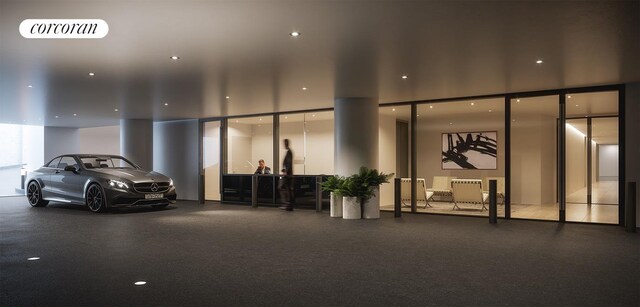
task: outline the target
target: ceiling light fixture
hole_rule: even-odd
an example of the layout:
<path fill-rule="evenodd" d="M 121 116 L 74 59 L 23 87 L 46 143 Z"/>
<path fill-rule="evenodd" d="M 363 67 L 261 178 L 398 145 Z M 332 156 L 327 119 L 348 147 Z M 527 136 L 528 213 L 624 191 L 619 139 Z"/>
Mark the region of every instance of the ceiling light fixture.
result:
<path fill-rule="evenodd" d="M 402 75 L 401 78 L 404 79 L 408 79 L 408 76 L 406 75 Z"/>
<path fill-rule="evenodd" d="M 579 107 L 579 105 L 577 104 L 574 106 Z"/>
<path fill-rule="evenodd" d="M 89 72 L 88 74 L 89 76 L 93 76 L 96 74 L 93 72 Z"/>
<path fill-rule="evenodd" d="M 72 115 L 75 117 L 78 115 L 75 113 Z"/>
<path fill-rule="evenodd" d="M 283 117 L 286 119 L 288 119 L 288 116 Z"/>
<path fill-rule="evenodd" d="M 520 99 L 517 99 L 516 102 L 520 102 Z"/>
<path fill-rule="evenodd" d="M 476 104 L 473 102 L 471 102 L 470 105 L 473 106 Z"/>
<path fill-rule="evenodd" d="M 146 284 L 146 281 L 137 281 L 133 284 L 137 286 L 144 285 Z"/>
<path fill-rule="evenodd" d="M 164 105 L 164 106 L 168 106 L 169 104 L 165 102 Z"/>
<path fill-rule="evenodd" d="M 543 62 L 543 60 L 539 59 L 537 61 L 536 59 L 536 64 L 542 64 Z"/>
<path fill-rule="evenodd" d="M 570 95 L 568 95 L 567 98 L 570 99 L 573 97 Z"/>
<path fill-rule="evenodd" d="M 55 117 L 56 119 L 60 117 L 56 115 Z"/>
<path fill-rule="evenodd" d="M 181 58 L 178 56 L 174 56 L 176 55 L 172 56 L 169 58 L 172 60 L 178 60 Z"/>
<path fill-rule="evenodd" d="M 308 89 L 306 87 L 302 87 L 302 90 L 305 91 Z"/>
<path fill-rule="evenodd" d="M 30 88 L 34 87 L 31 85 L 26 86 L 29 88 Z"/>
<path fill-rule="evenodd" d="M 488 109 L 488 112 L 492 112 L 491 108 L 489 111 Z"/>
<path fill-rule="evenodd" d="M 116 112 L 118 112 L 118 109 L 116 108 L 113 110 Z"/>
<path fill-rule="evenodd" d="M 432 104 L 431 106 L 429 106 L 430 109 L 434 109 L 433 108 Z"/>
<path fill-rule="evenodd" d="M 397 110 L 394 108 L 391 110 L 395 112 Z"/>
<path fill-rule="evenodd" d="M 33 261 L 40 260 L 40 257 L 31 257 L 26 259 L 29 261 Z"/>
<path fill-rule="evenodd" d="M 312 117 L 315 117 L 317 115 L 313 114 L 312 113 Z"/>
<path fill-rule="evenodd" d="M 289 35 L 293 37 L 298 37 L 302 34 L 300 32 L 294 31 L 295 32 L 291 32 Z"/>
<path fill-rule="evenodd" d="M 230 99 L 230 96 L 225 96 L 225 99 Z"/>

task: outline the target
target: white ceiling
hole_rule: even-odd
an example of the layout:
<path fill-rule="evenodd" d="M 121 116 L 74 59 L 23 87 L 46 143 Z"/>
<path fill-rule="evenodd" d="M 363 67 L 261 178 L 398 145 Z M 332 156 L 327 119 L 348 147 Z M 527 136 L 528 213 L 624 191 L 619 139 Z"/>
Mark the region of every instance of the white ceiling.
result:
<path fill-rule="evenodd" d="M 238 1 L 18 1 L 0 0 L 0 122 L 24 123 L 79 127 L 117 124 L 120 118 L 184 119 L 332 107 L 334 97 L 357 96 L 378 97 L 380 103 L 631 82 L 640 81 L 640 1 L 527 2 L 513 1 Z M 101 18 L 109 24 L 109 34 L 103 40 L 31 40 L 22 38 L 17 30 L 21 21 L 30 18 Z M 293 38 L 287 34 L 294 30 L 302 33 L 301 37 Z M 169 60 L 170 55 L 180 55 L 180 61 Z M 534 64 L 541 57 L 543 65 Z"/>

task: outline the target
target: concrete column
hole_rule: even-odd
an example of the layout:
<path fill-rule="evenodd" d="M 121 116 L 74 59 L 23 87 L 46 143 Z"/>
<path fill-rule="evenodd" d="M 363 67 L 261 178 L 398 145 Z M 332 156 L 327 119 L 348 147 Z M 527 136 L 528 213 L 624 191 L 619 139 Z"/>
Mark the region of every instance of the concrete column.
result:
<path fill-rule="evenodd" d="M 151 170 L 153 169 L 153 121 L 146 119 L 121 119 L 120 132 L 121 136 L 120 141 L 120 151 L 122 156 L 137 164 L 144 169 Z"/>
<path fill-rule="evenodd" d="M 378 104 L 376 99 L 372 98 L 337 98 L 335 101 L 335 112 L 334 116 L 335 130 L 335 149 L 334 164 L 336 174 L 343 176 L 351 175 L 357 172 L 361 166 L 365 166 L 369 168 L 378 168 Z"/>

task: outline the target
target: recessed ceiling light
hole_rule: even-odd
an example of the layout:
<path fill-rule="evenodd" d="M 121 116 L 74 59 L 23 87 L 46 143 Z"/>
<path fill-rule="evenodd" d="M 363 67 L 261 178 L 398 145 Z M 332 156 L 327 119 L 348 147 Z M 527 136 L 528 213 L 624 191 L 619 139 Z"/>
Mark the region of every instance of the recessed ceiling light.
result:
<path fill-rule="evenodd" d="M 406 75 L 402 75 L 401 78 L 404 79 L 408 79 L 408 76 Z"/>
<path fill-rule="evenodd" d="M 237 123 L 240 121 L 238 120 L 234 121 Z"/>
<path fill-rule="evenodd" d="M 225 99 L 230 99 L 230 96 L 225 96 Z"/>
<path fill-rule="evenodd" d="M 543 62 L 543 60 L 539 59 L 537 61 L 536 59 L 536 64 L 542 64 Z"/>
<path fill-rule="evenodd" d="M 168 106 L 169 104 L 165 102 L 164 105 L 164 106 Z"/>
<path fill-rule="evenodd" d="M 178 60 L 181 58 L 178 56 L 174 56 L 176 55 L 172 56 L 171 55 L 170 59 L 174 60 Z"/>
<path fill-rule="evenodd" d="M 492 110 L 488 110 L 488 112 L 492 112 Z"/>
<path fill-rule="evenodd" d="M 391 110 L 395 112 L 397 110 L 395 108 L 391 108 L 393 109 Z"/>
<path fill-rule="evenodd" d="M 453 125 L 453 123 L 451 122 L 448 124 Z"/>
<path fill-rule="evenodd" d="M 89 76 L 93 76 L 96 74 L 93 72 L 89 72 L 88 74 Z"/>
<path fill-rule="evenodd" d="M 515 122 L 517 120 L 514 119 L 511 121 Z"/>
<path fill-rule="evenodd" d="M 568 95 L 567 98 L 570 99 L 573 97 L 570 95 Z"/>
<path fill-rule="evenodd" d="M 33 261 L 40 260 L 40 257 L 31 257 L 26 259 L 29 261 Z"/>
<path fill-rule="evenodd" d="M 259 121 L 262 121 L 262 118 L 259 118 Z"/>
<path fill-rule="evenodd" d="M 313 114 L 312 113 L 312 117 L 315 117 L 317 115 Z"/>
<path fill-rule="evenodd" d="M 31 85 L 26 86 L 29 88 L 30 88 L 34 87 Z"/>
<path fill-rule="evenodd" d="M 429 106 L 430 109 L 434 109 L 433 108 L 432 104 L 431 106 Z"/>
<path fill-rule="evenodd" d="M 417 118 L 418 117 L 421 115 L 417 114 Z"/>
<path fill-rule="evenodd" d="M 470 105 L 473 106 L 476 104 L 473 102 L 471 102 Z"/>
<path fill-rule="evenodd" d="M 133 284 L 137 286 L 144 285 L 146 284 L 146 281 L 137 281 Z"/>
<path fill-rule="evenodd" d="M 78 115 L 76 114 L 75 112 L 73 115 L 74 117 Z"/>
<path fill-rule="evenodd" d="M 516 102 L 520 102 L 520 99 L 517 99 Z"/>
<path fill-rule="evenodd" d="M 302 90 L 305 91 L 308 89 L 306 87 L 302 87 Z"/>
<path fill-rule="evenodd" d="M 113 110 L 116 112 L 118 112 L 118 109 L 116 108 Z"/>
<path fill-rule="evenodd" d="M 56 115 L 55 118 L 59 118 L 60 117 Z"/>
<path fill-rule="evenodd" d="M 286 119 L 288 119 L 288 116 L 283 117 Z"/>
<path fill-rule="evenodd" d="M 579 105 L 577 104 L 574 106 L 579 107 Z"/>
<path fill-rule="evenodd" d="M 291 32 L 289 35 L 293 37 L 298 37 L 302 34 L 300 32 L 294 31 L 295 32 Z"/>

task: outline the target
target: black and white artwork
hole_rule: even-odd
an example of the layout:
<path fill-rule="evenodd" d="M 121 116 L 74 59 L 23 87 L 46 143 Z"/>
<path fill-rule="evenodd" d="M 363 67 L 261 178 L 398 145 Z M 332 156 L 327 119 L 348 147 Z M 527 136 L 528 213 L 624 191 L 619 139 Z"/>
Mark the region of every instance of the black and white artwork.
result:
<path fill-rule="evenodd" d="M 442 169 L 446 170 L 459 169 L 497 169 L 497 131 L 490 131 L 488 132 L 468 132 L 446 133 L 442 133 Z"/>

